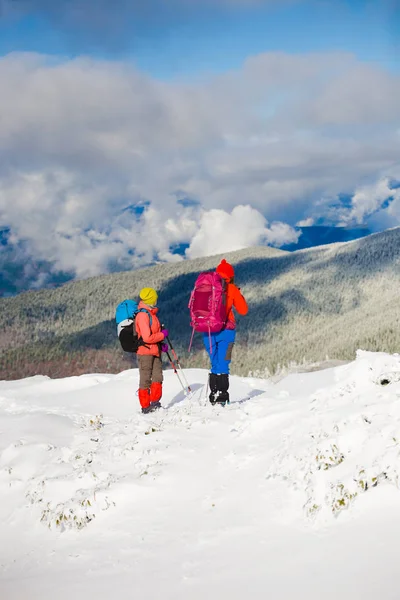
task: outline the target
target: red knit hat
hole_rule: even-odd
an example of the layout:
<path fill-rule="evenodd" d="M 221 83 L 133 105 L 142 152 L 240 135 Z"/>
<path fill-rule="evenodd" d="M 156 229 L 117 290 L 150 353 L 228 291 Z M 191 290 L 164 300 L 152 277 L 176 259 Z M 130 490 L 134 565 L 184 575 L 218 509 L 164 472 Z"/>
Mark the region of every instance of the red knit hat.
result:
<path fill-rule="evenodd" d="M 219 275 L 225 279 L 232 279 L 234 276 L 234 270 L 233 266 L 224 259 L 223 259 L 218 266 L 217 265 L 216 271 Z"/>

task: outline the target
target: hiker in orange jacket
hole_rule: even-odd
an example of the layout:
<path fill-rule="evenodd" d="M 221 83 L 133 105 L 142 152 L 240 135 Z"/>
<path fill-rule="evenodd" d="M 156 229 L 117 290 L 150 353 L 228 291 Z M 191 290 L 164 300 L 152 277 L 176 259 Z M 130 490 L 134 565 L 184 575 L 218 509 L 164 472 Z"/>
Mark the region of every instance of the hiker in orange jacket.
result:
<path fill-rule="evenodd" d="M 236 334 L 236 325 L 235 316 L 233 310 L 234 309 L 241 315 L 246 315 L 248 311 L 248 305 L 239 288 L 234 284 L 234 268 L 224 258 L 217 267 L 216 272 L 227 282 L 227 319 L 225 327 L 219 333 L 203 334 L 203 340 L 211 361 L 211 371 L 209 375 L 209 380 L 210 392 L 209 399 L 212 404 L 218 403 L 224 406 L 229 400 L 229 371 Z"/>
<path fill-rule="evenodd" d="M 168 346 L 164 341 L 168 336 L 168 330 L 162 328 L 159 320 L 157 316 L 158 308 L 156 307 L 158 299 L 158 294 L 153 288 L 143 288 L 140 292 L 140 302 L 138 306 L 140 312 L 137 313 L 135 320 L 135 326 L 138 336 L 143 340 L 143 345 L 140 345 L 137 353 L 137 357 L 139 369 L 139 399 L 143 413 L 151 412 L 161 407 L 160 401 L 162 396 L 162 386 L 163 380 L 161 352 L 168 350 Z"/>

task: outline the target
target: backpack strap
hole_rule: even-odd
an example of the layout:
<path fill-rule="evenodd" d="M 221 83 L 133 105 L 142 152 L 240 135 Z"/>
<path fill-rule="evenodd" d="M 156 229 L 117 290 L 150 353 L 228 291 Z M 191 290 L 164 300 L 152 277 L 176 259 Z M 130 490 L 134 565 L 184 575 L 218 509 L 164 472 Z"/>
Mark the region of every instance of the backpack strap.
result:
<path fill-rule="evenodd" d="M 188 351 L 190 353 L 193 341 L 195 330 L 194 325 L 192 328 L 192 333 L 189 346 Z"/>
<path fill-rule="evenodd" d="M 152 317 L 151 313 L 146 309 L 142 308 L 137 311 L 139 312 L 144 312 L 148 314 L 149 318 L 150 327 L 151 329 L 152 323 Z"/>
<path fill-rule="evenodd" d="M 152 316 L 150 312 L 146 309 L 142 308 L 135 313 L 134 318 L 134 324 L 137 315 L 139 312 L 143 312 L 147 313 L 149 317 L 150 327 L 151 329 L 152 323 Z M 143 346 L 149 349 L 150 347 L 145 343 L 141 337 L 139 339 L 139 346 Z M 136 328 L 136 323 L 135 326 Z"/>

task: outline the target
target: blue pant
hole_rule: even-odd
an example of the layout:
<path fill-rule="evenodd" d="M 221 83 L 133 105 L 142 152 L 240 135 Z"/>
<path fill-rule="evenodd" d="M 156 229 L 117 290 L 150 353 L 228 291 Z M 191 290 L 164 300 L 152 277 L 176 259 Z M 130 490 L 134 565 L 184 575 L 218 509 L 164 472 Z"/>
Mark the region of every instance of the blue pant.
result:
<path fill-rule="evenodd" d="M 208 333 L 203 333 L 203 340 L 211 361 L 211 373 L 220 374 L 229 374 L 229 368 L 231 360 L 233 346 L 235 341 L 236 331 L 234 330 L 223 330 L 218 333 L 211 333 L 211 337 Z M 211 339 L 211 350 L 210 347 L 210 337 Z"/>

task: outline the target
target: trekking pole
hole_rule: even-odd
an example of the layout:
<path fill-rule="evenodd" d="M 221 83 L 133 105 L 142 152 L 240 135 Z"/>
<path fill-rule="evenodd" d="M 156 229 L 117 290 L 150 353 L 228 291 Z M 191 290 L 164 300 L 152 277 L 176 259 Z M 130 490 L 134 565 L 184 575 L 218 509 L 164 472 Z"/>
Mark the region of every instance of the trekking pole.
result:
<path fill-rule="evenodd" d="M 176 368 L 176 366 L 170 355 L 168 351 L 166 353 L 169 360 L 171 366 L 178 378 L 182 388 L 186 396 L 188 388 L 184 385 Z"/>
<path fill-rule="evenodd" d="M 169 337 L 166 337 L 167 341 L 170 347 L 176 363 L 181 372 L 183 378 L 187 388 L 190 394 L 192 391 L 190 385 L 189 385 L 179 359 L 171 342 Z"/>

